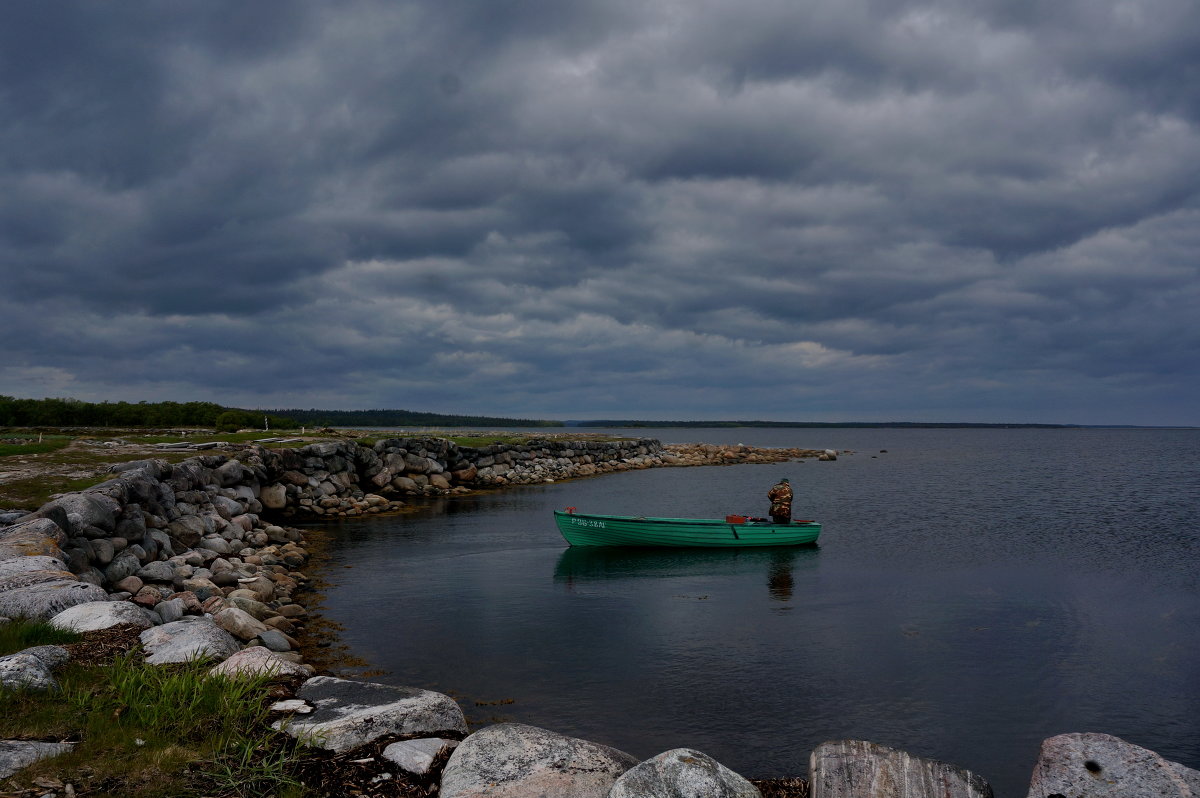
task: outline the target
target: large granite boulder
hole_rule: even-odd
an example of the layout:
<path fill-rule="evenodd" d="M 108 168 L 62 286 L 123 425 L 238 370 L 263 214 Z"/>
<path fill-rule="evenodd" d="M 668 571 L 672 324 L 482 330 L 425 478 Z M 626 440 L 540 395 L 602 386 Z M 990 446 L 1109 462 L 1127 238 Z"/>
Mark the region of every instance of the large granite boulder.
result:
<path fill-rule="evenodd" d="M 67 542 L 67 537 L 58 524 L 48 518 L 36 518 L 0 529 L 0 561 L 23 556 L 45 556 L 62 559 L 62 548 Z"/>
<path fill-rule="evenodd" d="M 62 571 L 42 571 L 32 570 L 0 577 L 0 616 L 29 618 L 35 620 L 46 620 L 65 609 L 82 603 L 107 600 L 108 594 L 103 588 L 91 583 L 80 581 L 71 573 Z"/>
<path fill-rule="evenodd" d="M 445 732 L 466 733 L 466 722 L 462 711 L 452 698 L 436 692 L 328 677 L 315 677 L 305 682 L 297 693 L 297 697 L 307 701 L 316 708 L 312 715 L 275 723 L 274 728 L 285 731 L 305 744 L 337 752 L 353 749 L 385 735 L 434 735 Z"/>
<path fill-rule="evenodd" d="M 0 740 L 0 779 L 6 779 L 20 770 L 33 764 L 40 760 L 68 752 L 75 746 L 71 743 L 55 743 L 21 740 Z"/>
<path fill-rule="evenodd" d="M 240 650 L 240 646 L 234 637 L 216 625 L 211 619 L 200 617 L 187 617 L 181 620 L 148 629 L 140 634 L 140 639 L 147 653 L 146 662 L 152 664 L 178 663 L 200 658 L 214 658 L 223 660 Z"/>
<path fill-rule="evenodd" d="M 1096 733 L 1076 733 L 1055 736 L 1044 741 L 1032 777 L 1028 798 L 1052 798 L 1059 795 L 1068 798 L 1193 798 L 1200 795 L 1200 772 L 1163 758 L 1156 753 L 1111 735 Z"/>
<path fill-rule="evenodd" d="M 125 601 L 95 601 L 81 604 L 66 609 L 52 617 L 48 623 L 57 628 L 81 632 L 105 629 L 124 624 L 132 624 L 145 630 L 154 624 L 145 611 L 135 604 Z"/>
<path fill-rule="evenodd" d="M 72 523 L 73 531 L 78 531 L 87 526 L 97 527 L 109 532 L 115 528 L 116 518 L 120 511 L 120 506 L 117 501 L 100 493 L 87 492 L 83 493 L 68 493 L 50 502 L 49 506 L 62 508 Z"/>
<path fill-rule="evenodd" d="M 442 775 L 440 797 L 447 798 L 606 798 L 618 777 L 639 763 L 635 757 L 613 748 L 523 724 L 505 723 L 485 728 L 467 737 L 452 754 Z"/>
<path fill-rule="evenodd" d="M 759 790 L 745 778 L 725 767 L 704 753 L 689 748 L 679 748 L 664 752 L 633 767 L 618 778 L 609 794 L 609 798 L 691 798 L 698 795 L 707 798 L 762 798 Z"/>
<path fill-rule="evenodd" d="M 842 740 L 821 743 L 810 755 L 810 782 L 811 798 L 993 798 L 992 788 L 983 778 L 969 771 L 943 762 L 913 756 L 903 751 L 861 740 Z"/>

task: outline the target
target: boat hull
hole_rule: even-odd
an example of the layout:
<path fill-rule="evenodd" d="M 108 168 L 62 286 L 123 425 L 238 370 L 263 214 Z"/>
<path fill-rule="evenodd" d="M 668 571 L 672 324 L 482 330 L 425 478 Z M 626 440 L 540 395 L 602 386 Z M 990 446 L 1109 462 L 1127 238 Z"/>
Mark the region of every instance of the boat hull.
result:
<path fill-rule="evenodd" d="M 593 515 L 554 511 L 555 520 L 561 534 L 571 546 L 626 546 L 731 548 L 809 545 L 816 543 L 822 526 L 815 522 L 794 522 L 789 524 L 749 521 L 742 523 L 731 523 L 717 519 L 681 519 Z"/>

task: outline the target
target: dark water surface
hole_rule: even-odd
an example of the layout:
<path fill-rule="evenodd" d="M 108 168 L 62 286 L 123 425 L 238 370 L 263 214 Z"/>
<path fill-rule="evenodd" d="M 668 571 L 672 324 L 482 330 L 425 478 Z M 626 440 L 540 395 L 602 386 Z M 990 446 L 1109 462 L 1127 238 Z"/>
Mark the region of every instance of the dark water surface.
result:
<path fill-rule="evenodd" d="M 377 680 L 454 693 L 474 725 L 511 719 L 612 745 L 644 758 L 677 746 L 697 747 L 749 778 L 806 774 L 809 750 L 825 739 L 862 738 L 965 766 L 988 778 L 1000 798 L 1024 797 L 1041 739 L 1064 732 L 1097 731 L 1114 734 L 1197 769 L 1200 761 L 1200 432 L 1159 430 L 684 430 L 638 431 L 660 439 L 857 450 L 836 462 L 656 469 L 439 501 L 413 516 L 358 520 L 334 526 L 327 614 L 347 627 L 343 636 L 354 652 L 388 673 Z M 556 530 L 549 511 L 572 504 L 582 512 L 668 516 L 764 515 L 766 489 L 781 476 L 789 476 L 796 491 L 795 515 L 825 524 L 818 549 L 697 551 L 569 549 Z"/>

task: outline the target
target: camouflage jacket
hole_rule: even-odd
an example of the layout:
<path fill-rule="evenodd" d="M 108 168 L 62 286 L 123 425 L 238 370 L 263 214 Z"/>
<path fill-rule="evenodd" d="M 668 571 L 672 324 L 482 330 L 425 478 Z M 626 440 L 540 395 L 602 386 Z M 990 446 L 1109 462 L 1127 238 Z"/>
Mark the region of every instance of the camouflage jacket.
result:
<path fill-rule="evenodd" d="M 793 491 L 789 484 L 780 482 L 773 486 L 769 491 L 767 496 L 771 503 L 770 510 L 770 515 L 774 516 L 791 515 L 791 505 L 793 497 Z"/>

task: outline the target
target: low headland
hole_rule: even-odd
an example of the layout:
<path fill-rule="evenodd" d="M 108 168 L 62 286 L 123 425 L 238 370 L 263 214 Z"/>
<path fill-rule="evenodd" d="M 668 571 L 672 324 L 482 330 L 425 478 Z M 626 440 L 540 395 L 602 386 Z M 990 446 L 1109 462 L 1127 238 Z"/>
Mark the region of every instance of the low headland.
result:
<path fill-rule="evenodd" d="M 644 761 L 603 745 L 512 722 L 472 730 L 454 699 L 444 694 L 333 676 L 339 655 L 335 629 L 320 619 L 321 533 L 290 526 L 296 519 L 347 518 L 405 511 L 430 497 L 595 476 L 634 469 L 836 459 L 847 452 L 663 443 L 572 431 L 533 436 L 387 437 L 336 429 L 310 434 L 179 435 L 107 438 L 0 456 L 0 618 L 0 705 L 0 793 L 19 796 L 152 795 L 574 796 L 628 798 L 639 796 L 945 796 L 992 796 L 985 778 L 954 766 L 859 740 L 828 741 L 811 752 L 808 781 L 792 777 L 750 781 L 696 750 L 676 748 Z M 1032 774 L 1029 795 L 1200 795 L 1200 773 L 1106 734 L 1063 734 L 1046 740 Z M 72 451 L 92 463 L 73 490 L 15 502 L 6 485 L 34 482 L 72 459 Z M 45 432 L 37 443 L 29 433 L 17 447 L 46 447 Z M 57 470 L 48 480 L 68 481 Z"/>

